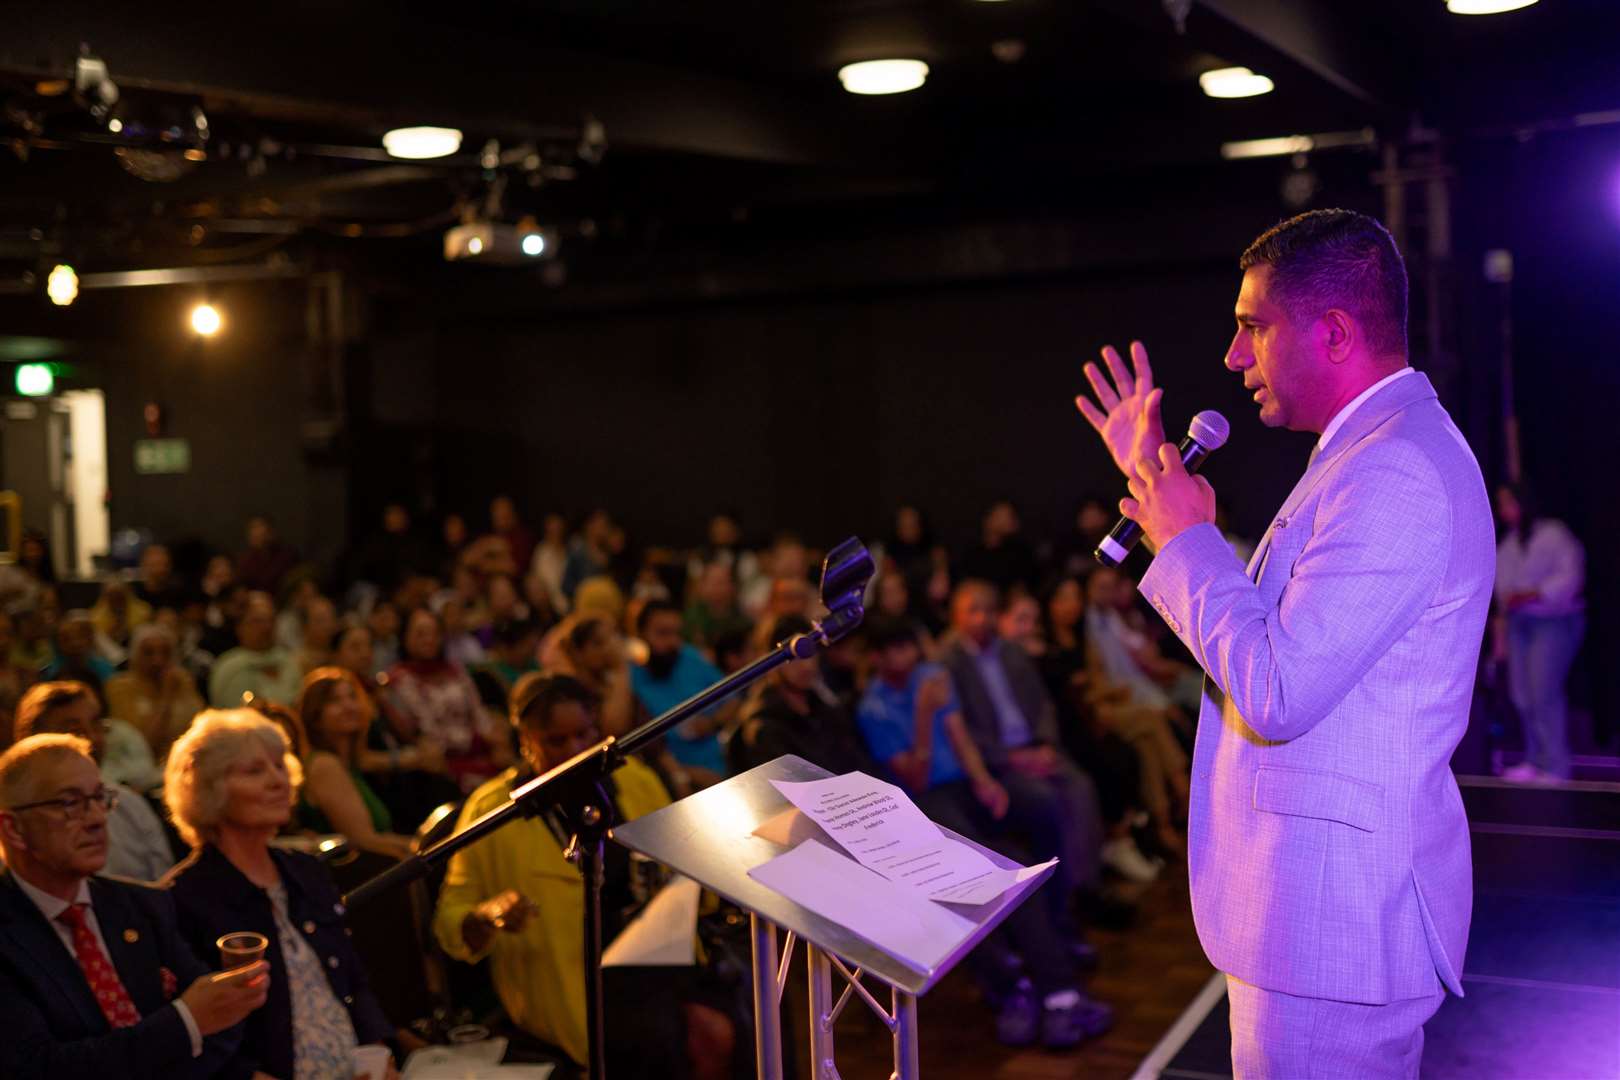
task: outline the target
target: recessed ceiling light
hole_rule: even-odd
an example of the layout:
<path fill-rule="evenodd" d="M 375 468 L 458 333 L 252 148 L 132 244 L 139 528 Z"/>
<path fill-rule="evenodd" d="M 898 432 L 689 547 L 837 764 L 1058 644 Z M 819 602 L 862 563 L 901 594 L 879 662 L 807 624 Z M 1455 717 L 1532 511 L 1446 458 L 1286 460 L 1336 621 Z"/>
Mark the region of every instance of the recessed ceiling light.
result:
<path fill-rule="evenodd" d="M 1231 67 L 1204 72 L 1199 77 L 1199 83 L 1205 95 L 1216 98 L 1239 98 L 1255 96 L 1267 93 L 1275 89 L 1272 80 L 1245 67 Z"/>
<path fill-rule="evenodd" d="M 922 86 L 929 72 L 928 65 L 923 61 L 911 59 L 884 59 L 849 64 L 839 70 L 838 77 L 845 90 L 853 94 L 878 95 L 906 92 Z"/>
<path fill-rule="evenodd" d="M 1521 9 L 1535 4 L 1538 0 L 1447 0 L 1447 7 L 1451 13 L 1461 15 L 1491 15 Z"/>
<path fill-rule="evenodd" d="M 72 304 L 78 295 L 79 287 L 79 280 L 74 268 L 66 264 L 57 264 L 47 278 L 47 294 L 52 303 L 58 306 L 67 306 Z"/>
<path fill-rule="evenodd" d="M 448 156 L 459 151 L 462 139 L 462 132 L 456 129 L 425 126 L 395 129 L 387 132 L 381 137 L 384 148 L 392 156 L 405 159 L 428 159 Z"/>

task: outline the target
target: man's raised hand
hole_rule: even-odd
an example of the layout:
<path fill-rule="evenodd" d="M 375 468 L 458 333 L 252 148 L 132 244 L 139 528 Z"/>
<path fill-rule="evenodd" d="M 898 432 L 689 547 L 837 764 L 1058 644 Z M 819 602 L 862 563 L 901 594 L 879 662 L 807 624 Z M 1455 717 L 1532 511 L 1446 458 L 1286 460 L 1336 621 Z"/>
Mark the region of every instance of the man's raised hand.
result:
<path fill-rule="evenodd" d="M 1087 363 L 1083 370 L 1096 396 L 1095 403 L 1083 393 L 1075 398 L 1078 409 L 1102 438 L 1116 465 L 1127 478 L 1131 477 L 1135 463 L 1145 457 L 1152 457 L 1165 441 L 1160 413 L 1161 389 L 1154 387 L 1152 371 L 1147 352 L 1142 343 L 1133 341 L 1130 346 L 1134 375 L 1126 367 L 1117 351 L 1110 345 L 1100 350 L 1109 373 L 1104 374 L 1095 363 Z"/>

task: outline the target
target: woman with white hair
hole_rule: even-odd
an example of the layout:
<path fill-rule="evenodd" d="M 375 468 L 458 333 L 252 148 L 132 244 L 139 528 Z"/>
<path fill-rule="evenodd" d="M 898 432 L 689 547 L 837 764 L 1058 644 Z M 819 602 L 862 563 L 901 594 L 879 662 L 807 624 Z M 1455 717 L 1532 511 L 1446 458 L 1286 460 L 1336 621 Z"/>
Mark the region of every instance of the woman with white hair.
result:
<path fill-rule="evenodd" d="M 312 856 L 271 847 L 270 840 L 289 822 L 302 772 L 279 727 L 253 709 L 205 710 L 172 746 L 165 773 L 165 799 L 175 825 L 194 851 L 165 878 L 179 912 L 182 932 L 202 957 L 217 953 L 216 940 L 226 934 L 252 930 L 267 938 L 272 985 L 267 1003 L 246 1021 L 241 1056 L 255 1069 L 284 1080 L 350 1080 L 357 1045 L 391 1041 L 396 1034 L 374 996 L 344 926 L 345 907 L 325 868 Z"/>
<path fill-rule="evenodd" d="M 190 724 L 194 716 L 206 707 L 192 677 L 177 662 L 177 645 L 173 632 L 161 623 L 150 622 L 135 629 L 130 640 L 129 670 L 108 679 L 105 689 L 109 717 L 129 724 L 144 736 L 154 758 L 161 762 L 172 743 Z"/>

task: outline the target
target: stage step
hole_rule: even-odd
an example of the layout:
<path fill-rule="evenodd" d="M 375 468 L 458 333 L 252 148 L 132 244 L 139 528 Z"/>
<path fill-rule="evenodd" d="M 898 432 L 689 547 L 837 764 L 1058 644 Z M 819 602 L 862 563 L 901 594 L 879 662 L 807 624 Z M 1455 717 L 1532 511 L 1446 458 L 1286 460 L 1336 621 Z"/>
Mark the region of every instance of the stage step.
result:
<path fill-rule="evenodd" d="M 1557 828 L 1620 831 L 1620 783 L 1580 781 L 1544 786 L 1515 784 L 1493 777 L 1459 776 L 1458 781 L 1469 819 L 1473 823 L 1519 825 Z"/>

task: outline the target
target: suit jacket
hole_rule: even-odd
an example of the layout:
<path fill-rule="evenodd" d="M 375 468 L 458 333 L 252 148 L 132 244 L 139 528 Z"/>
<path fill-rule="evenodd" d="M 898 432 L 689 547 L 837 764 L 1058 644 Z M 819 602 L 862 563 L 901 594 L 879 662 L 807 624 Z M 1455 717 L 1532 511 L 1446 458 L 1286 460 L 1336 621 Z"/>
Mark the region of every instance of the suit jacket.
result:
<path fill-rule="evenodd" d="M 1003 743 L 997 713 L 973 655 L 959 641 L 952 644 L 943 657 L 943 663 L 952 678 L 961 706 L 964 723 L 989 768 L 996 772 L 1006 766 L 1009 748 Z M 1033 661 L 1017 646 L 999 638 L 991 645 L 1003 666 L 1014 697 L 1029 723 L 1034 743 L 1061 746 L 1055 706 Z"/>
<path fill-rule="evenodd" d="M 135 1026 L 112 1030 L 73 955 L 9 872 L 0 872 L 0 1010 L 6 1029 L 0 1037 L 0 1075 L 9 1080 L 65 1080 L 78 1077 L 185 1078 L 215 1075 L 240 1040 L 240 1027 L 205 1039 L 203 1056 L 194 1060 L 190 1036 L 172 1000 L 207 972 L 178 932 L 174 907 L 167 893 L 150 886 L 95 876 L 89 880 L 91 900 L 112 963 L 143 1020 Z"/>
<path fill-rule="evenodd" d="M 294 1075 L 294 1047 L 289 982 L 269 898 L 211 844 L 203 845 L 173 869 L 165 880 L 178 909 L 181 930 L 200 955 L 217 955 L 216 941 L 222 935 L 238 931 L 257 931 L 269 940 L 266 956 L 271 968 L 269 1000 L 245 1020 L 241 1051 L 223 1077 L 239 1080 L 258 1070 L 283 1079 Z M 314 856 L 270 848 L 287 894 L 289 919 L 316 950 L 335 996 L 347 1007 L 360 1044 L 386 1042 L 396 1033 L 376 1000 L 344 924 L 345 906 L 326 868 Z"/>
<path fill-rule="evenodd" d="M 1471 909 L 1470 841 L 1464 810 L 1448 761 L 1465 730 L 1494 571 L 1492 514 L 1478 464 L 1425 377 L 1414 374 L 1396 380 L 1367 399 L 1320 450 L 1270 526 L 1245 572 L 1214 525 L 1200 525 L 1177 536 L 1156 557 L 1139 587 L 1208 673 L 1197 733 L 1189 828 L 1189 865 L 1194 915 L 1203 946 L 1216 967 L 1259 987 L 1304 996 L 1377 1004 L 1434 993 L 1436 976 L 1458 996 Z"/>

